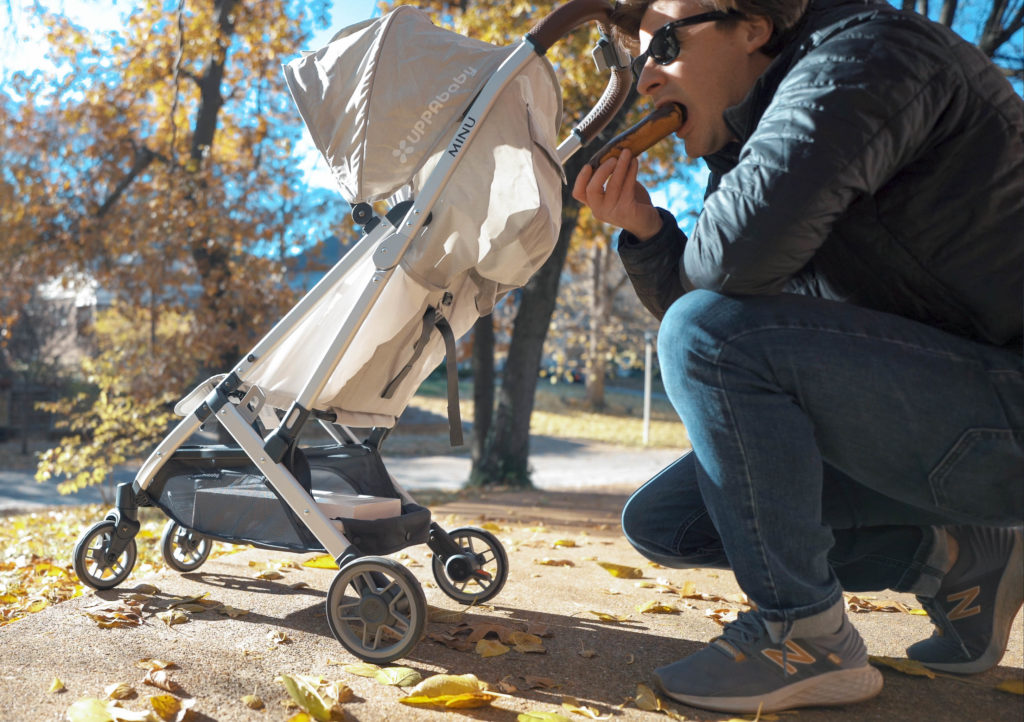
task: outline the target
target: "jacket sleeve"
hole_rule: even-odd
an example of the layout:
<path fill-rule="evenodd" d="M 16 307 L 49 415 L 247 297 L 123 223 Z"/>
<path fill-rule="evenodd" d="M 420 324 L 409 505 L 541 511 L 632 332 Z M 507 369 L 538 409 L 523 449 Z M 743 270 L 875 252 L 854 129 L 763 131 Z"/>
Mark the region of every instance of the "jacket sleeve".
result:
<path fill-rule="evenodd" d="M 640 301 L 656 318 L 661 319 L 668 308 L 683 292 L 679 270 L 680 262 L 686 240 L 673 215 L 660 207 L 658 211 L 662 218 L 662 228 L 653 238 L 641 242 L 632 234 L 624 230 L 619 234 L 617 247 L 622 263 Z"/>
<path fill-rule="evenodd" d="M 873 194 L 916 155 L 948 101 L 943 42 L 923 24 L 893 15 L 840 29 L 805 54 L 790 67 L 741 152 L 736 166 L 722 177 L 720 184 L 706 199 L 704 209 L 685 248 L 680 271 L 684 291 L 701 288 L 736 294 L 767 294 L 781 292 L 788 281 L 804 267 L 828 237 L 836 219 L 857 199 Z"/>

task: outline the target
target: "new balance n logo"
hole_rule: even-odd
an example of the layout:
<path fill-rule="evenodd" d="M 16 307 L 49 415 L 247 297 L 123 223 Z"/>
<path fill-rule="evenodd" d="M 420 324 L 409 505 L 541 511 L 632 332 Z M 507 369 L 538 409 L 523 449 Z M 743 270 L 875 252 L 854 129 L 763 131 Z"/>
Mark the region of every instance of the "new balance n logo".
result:
<path fill-rule="evenodd" d="M 981 613 L 981 605 L 970 607 L 980 592 L 980 586 L 975 586 L 947 596 L 947 602 L 956 602 L 956 606 L 949 612 L 947 616 L 950 621 L 955 621 Z"/>
<path fill-rule="evenodd" d="M 811 654 L 799 645 L 790 640 L 785 642 L 787 650 L 785 665 L 783 659 L 783 651 L 780 649 L 766 649 L 762 650 L 763 654 L 772 661 L 785 670 L 786 675 L 795 675 L 797 670 L 793 663 L 798 664 L 813 664 L 816 660 Z"/>

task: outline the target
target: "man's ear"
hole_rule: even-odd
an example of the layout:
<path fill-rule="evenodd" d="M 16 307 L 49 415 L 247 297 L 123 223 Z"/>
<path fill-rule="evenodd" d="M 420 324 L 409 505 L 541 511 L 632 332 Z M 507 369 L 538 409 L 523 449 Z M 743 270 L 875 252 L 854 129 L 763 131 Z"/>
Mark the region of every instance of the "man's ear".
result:
<path fill-rule="evenodd" d="M 743 27 L 743 37 L 748 53 L 752 53 L 761 49 L 771 38 L 774 26 L 772 20 L 766 16 L 754 15 L 750 15 L 740 21 Z"/>

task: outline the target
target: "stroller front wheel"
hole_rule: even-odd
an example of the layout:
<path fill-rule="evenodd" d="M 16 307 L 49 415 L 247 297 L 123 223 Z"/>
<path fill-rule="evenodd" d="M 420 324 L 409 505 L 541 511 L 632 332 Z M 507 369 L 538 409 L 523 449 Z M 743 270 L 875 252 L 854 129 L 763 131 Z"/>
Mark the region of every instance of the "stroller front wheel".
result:
<path fill-rule="evenodd" d="M 406 567 L 393 560 L 381 557 L 363 557 L 352 561 L 341 568 L 329 588 L 326 603 L 327 618 L 332 633 L 345 648 L 364 661 L 376 663 L 387 663 L 404 656 L 415 646 L 423 635 L 427 614 L 426 600 L 419 582 Z"/>
<path fill-rule="evenodd" d="M 114 588 L 127 578 L 136 563 L 137 555 L 137 546 L 134 538 L 130 539 L 122 552 L 116 555 L 111 553 L 111 545 L 116 533 L 117 526 L 113 520 L 105 519 L 89 528 L 78 540 L 73 550 L 73 567 L 80 580 L 94 589 L 103 590 Z"/>
<path fill-rule="evenodd" d="M 189 572 L 198 569 L 208 558 L 212 549 L 212 541 L 208 538 L 191 529 L 182 526 L 173 520 L 169 520 L 165 526 L 161 538 L 161 552 L 165 562 L 169 567 L 179 572 Z"/>
<path fill-rule="evenodd" d="M 447 556 L 444 560 L 436 552 L 432 561 L 432 571 L 438 586 L 451 598 L 464 604 L 479 604 L 492 598 L 500 592 L 507 578 L 508 572 L 507 555 L 500 541 L 488 531 L 473 527 L 461 527 L 449 531 L 448 535 L 454 543 L 460 547 L 461 553 Z"/>

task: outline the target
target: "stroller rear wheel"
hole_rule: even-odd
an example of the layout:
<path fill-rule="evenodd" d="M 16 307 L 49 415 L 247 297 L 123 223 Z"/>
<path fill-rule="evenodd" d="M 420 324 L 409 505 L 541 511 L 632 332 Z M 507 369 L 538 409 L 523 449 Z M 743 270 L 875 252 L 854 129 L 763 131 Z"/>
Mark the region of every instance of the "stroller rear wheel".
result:
<path fill-rule="evenodd" d="M 364 661 L 376 663 L 386 663 L 406 655 L 418 642 L 423 635 L 427 614 L 426 598 L 418 581 L 401 563 L 382 557 L 363 557 L 350 562 L 341 568 L 329 588 L 326 603 L 327 618 L 333 634 L 345 648 Z"/>
<path fill-rule="evenodd" d="M 432 561 L 433 574 L 440 588 L 451 598 L 465 604 L 476 604 L 489 600 L 499 593 L 507 579 L 508 571 L 507 555 L 500 541 L 491 533 L 475 527 L 460 527 L 447 532 L 452 541 L 462 549 L 461 553 L 447 556 L 443 561 L 436 553 Z"/>
<path fill-rule="evenodd" d="M 112 589 L 125 580 L 134 567 L 137 557 L 137 546 L 134 538 L 130 539 L 122 552 L 116 555 L 111 553 L 111 544 L 115 536 L 117 524 L 109 518 L 93 525 L 78 539 L 73 552 L 73 564 L 76 574 L 83 583 L 97 590 Z"/>
<path fill-rule="evenodd" d="M 182 526 L 173 520 L 169 520 L 165 526 L 161 538 L 161 552 L 165 562 L 170 568 L 180 572 L 187 572 L 197 570 L 207 559 L 212 549 L 212 541 L 208 538 L 191 529 Z"/>

